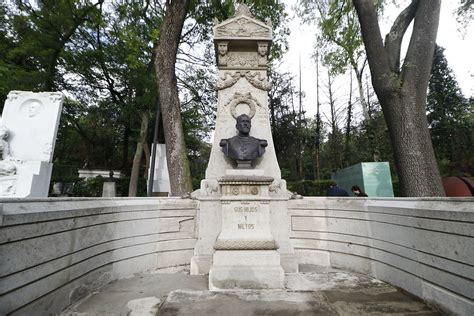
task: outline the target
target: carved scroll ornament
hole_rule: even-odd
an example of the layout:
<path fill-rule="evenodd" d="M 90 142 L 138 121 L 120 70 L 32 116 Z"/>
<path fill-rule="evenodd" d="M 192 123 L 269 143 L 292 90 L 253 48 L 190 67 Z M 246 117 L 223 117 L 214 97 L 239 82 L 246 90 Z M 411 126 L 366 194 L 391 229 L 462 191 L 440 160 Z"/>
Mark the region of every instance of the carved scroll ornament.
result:
<path fill-rule="evenodd" d="M 234 85 L 240 78 L 245 77 L 249 83 L 251 83 L 255 88 L 266 91 L 270 91 L 272 87 L 272 84 L 266 80 L 266 76 L 262 76 L 262 73 L 257 71 L 237 71 L 233 72 L 227 71 L 220 76 L 219 81 L 216 86 L 217 90 L 222 90 L 230 87 Z"/>

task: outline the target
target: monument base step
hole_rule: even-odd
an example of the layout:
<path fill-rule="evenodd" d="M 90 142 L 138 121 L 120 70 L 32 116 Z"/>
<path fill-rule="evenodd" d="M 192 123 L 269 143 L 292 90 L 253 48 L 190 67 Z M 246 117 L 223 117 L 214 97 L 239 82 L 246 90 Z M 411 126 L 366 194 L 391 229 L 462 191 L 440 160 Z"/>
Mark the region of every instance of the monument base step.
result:
<path fill-rule="evenodd" d="M 224 266 L 212 267 L 209 274 L 209 290 L 212 291 L 232 290 L 241 289 L 280 289 L 284 288 L 285 275 L 281 266 L 267 266 L 263 265 L 261 266 Z"/>
<path fill-rule="evenodd" d="M 209 290 L 214 291 L 237 289 L 279 289 L 284 288 L 285 278 L 284 270 L 280 264 L 280 256 L 278 252 L 274 250 L 255 250 L 251 251 L 247 250 L 233 250 L 225 251 L 215 251 L 213 258 L 213 264 L 209 273 Z"/>

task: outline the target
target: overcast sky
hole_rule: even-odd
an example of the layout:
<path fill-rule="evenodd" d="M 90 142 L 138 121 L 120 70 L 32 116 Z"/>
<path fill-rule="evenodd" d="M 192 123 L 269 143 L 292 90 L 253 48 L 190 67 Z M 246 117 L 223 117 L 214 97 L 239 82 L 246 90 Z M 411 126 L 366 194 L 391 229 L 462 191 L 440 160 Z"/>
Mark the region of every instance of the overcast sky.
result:
<path fill-rule="evenodd" d="M 458 30 L 460 26 L 456 21 L 456 17 L 453 12 L 459 6 L 459 0 L 442 1 L 441 14 L 437 42 L 440 46 L 444 47 L 449 66 L 452 68 L 465 97 L 474 96 L 474 22 L 462 32 Z M 284 0 L 289 13 L 291 34 L 289 38 L 289 50 L 285 57 L 280 69 L 292 72 L 296 76 L 295 84 L 298 88 L 298 68 L 299 58 L 301 54 L 302 82 L 302 90 L 306 96 L 303 100 L 303 106 L 309 115 L 314 116 L 315 112 L 316 96 L 315 63 L 311 56 L 314 52 L 314 48 L 316 33 L 316 26 L 302 25 L 301 21 L 294 13 L 292 7 L 296 6 L 297 0 Z M 399 12 L 404 8 L 403 4 L 409 3 L 409 1 L 397 1 L 401 7 L 390 6 L 386 11 L 385 18 L 381 23 L 383 38 Z M 340 78 L 336 85 L 341 99 L 348 93 L 347 80 Z M 404 40 L 404 45 L 408 41 L 410 34 L 406 34 Z M 321 92 L 321 103 L 325 98 Z M 327 107 L 322 110 L 327 112 Z"/>

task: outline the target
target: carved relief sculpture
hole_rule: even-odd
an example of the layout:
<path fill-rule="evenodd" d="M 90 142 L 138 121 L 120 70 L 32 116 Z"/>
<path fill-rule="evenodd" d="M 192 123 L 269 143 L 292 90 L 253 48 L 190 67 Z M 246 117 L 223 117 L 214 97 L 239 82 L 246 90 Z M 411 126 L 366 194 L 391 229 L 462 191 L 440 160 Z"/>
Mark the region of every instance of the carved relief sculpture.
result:
<path fill-rule="evenodd" d="M 9 135 L 8 129 L 4 126 L 0 126 L 0 151 L 1 155 L 0 166 L 0 196 L 7 196 L 11 195 L 15 193 L 16 185 L 16 166 L 12 159 L 7 139 Z"/>
<path fill-rule="evenodd" d="M 9 145 L 7 140 L 9 135 L 8 129 L 4 126 L 0 126 L 0 152 L 2 156 L 2 158 L 0 161 L 0 176 L 10 176 L 16 174 L 16 167 L 11 158 L 12 158 L 10 152 Z"/>
<path fill-rule="evenodd" d="M 259 42 L 257 43 L 258 47 L 258 65 L 261 66 L 265 66 L 267 65 L 267 61 L 268 43 L 266 42 Z"/>
<path fill-rule="evenodd" d="M 224 41 L 225 42 L 219 42 L 218 45 L 218 64 L 222 66 L 226 66 L 228 57 L 227 55 L 228 49 L 228 42 Z"/>
<path fill-rule="evenodd" d="M 222 74 L 224 75 L 219 76 L 219 80 L 216 86 L 217 90 L 222 90 L 230 87 L 234 85 L 240 78 L 245 77 L 248 82 L 252 84 L 255 88 L 266 91 L 271 91 L 272 84 L 267 80 L 266 76 L 262 76 L 262 72 L 256 71 L 237 71 L 233 72 L 227 71 Z"/>
<path fill-rule="evenodd" d="M 255 23 L 244 16 L 236 20 L 231 23 L 221 26 L 217 27 L 216 36 L 221 36 L 244 37 L 269 37 L 270 33 L 269 29 L 261 26 Z"/>

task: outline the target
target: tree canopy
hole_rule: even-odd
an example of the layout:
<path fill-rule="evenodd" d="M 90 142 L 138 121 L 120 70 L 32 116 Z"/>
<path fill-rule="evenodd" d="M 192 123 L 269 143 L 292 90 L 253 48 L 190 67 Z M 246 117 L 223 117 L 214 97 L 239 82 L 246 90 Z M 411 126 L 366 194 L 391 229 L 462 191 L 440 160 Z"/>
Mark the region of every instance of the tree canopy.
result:
<path fill-rule="evenodd" d="M 164 35 L 172 28 L 165 23 L 167 10 L 178 1 L 43 0 L 34 2 L 21 1 L 0 3 L 0 101 L 2 106 L 10 90 L 63 91 L 66 95 L 54 158 L 53 181 L 73 181 L 78 168 L 118 169 L 131 178 L 128 195 L 143 195 L 143 183 L 147 176 L 157 104 L 161 97 L 162 115 L 159 142 L 165 142 L 164 135 L 172 130 L 170 122 L 182 124 L 182 140 L 180 146 L 180 159 L 172 169 L 189 163 L 189 172 L 184 172 L 187 184 L 177 191 L 178 195 L 197 188 L 206 168 L 210 150 L 209 140 L 214 126 L 216 101 L 216 70 L 212 33 L 213 20 L 221 21 L 234 15 L 236 0 L 214 1 L 190 0 L 185 9 L 182 25 L 169 38 Z M 289 180 L 289 188 L 304 194 L 324 194 L 325 188 L 318 180 L 328 179 L 333 171 L 359 162 L 380 159 L 391 161 L 404 195 L 434 195 L 439 193 L 411 181 L 415 173 L 412 165 L 402 161 L 414 159 L 430 166 L 430 175 L 439 166 L 443 175 L 472 175 L 473 99 L 462 95 L 440 47 L 436 49 L 432 64 L 430 54 L 431 46 L 413 37 L 407 55 L 401 59 L 400 44 L 409 22 L 414 21 L 416 34 L 423 33 L 422 39 L 434 39 L 433 26 L 426 23 L 427 19 L 436 18 L 437 4 L 428 8 L 425 0 L 415 0 L 399 15 L 384 43 L 381 33 L 377 34 L 377 6 L 369 7 L 373 1 L 299 1 L 299 14 L 320 31 L 315 55 L 330 71 L 317 71 L 319 92 L 328 96 L 327 101 L 311 105 L 323 108 L 314 119 L 295 104 L 305 96 L 297 91 L 295 76 L 278 70 L 277 66 L 288 47 L 288 11 L 282 1 L 245 1 L 256 18 L 271 22 L 275 36 L 271 51 L 268 75 L 274 86 L 269 93 L 270 117 L 275 146 L 283 177 Z M 160 39 L 177 39 L 176 50 L 165 57 L 164 61 L 176 60 L 165 72 L 166 65 L 158 62 Z M 349 72 L 354 73 L 354 95 L 352 83 L 342 86 L 347 92 L 343 96 L 334 94 L 337 78 Z M 457 17 L 467 22 L 472 11 L 472 1 L 462 1 Z M 417 122 L 406 122 L 391 109 L 416 110 Z M 354 120 L 354 110 L 359 102 L 364 110 L 364 120 Z M 403 147 L 399 140 L 401 134 L 419 139 L 414 144 L 402 139 L 410 147 Z M 431 150 L 423 146 L 432 140 L 435 156 L 424 157 Z M 159 81 L 174 77 L 176 82 L 165 88 Z M 369 80 L 366 58 L 369 62 L 376 98 Z M 172 107 L 169 95 L 163 98 L 168 90 L 176 92 Z M 415 124 L 419 128 L 409 131 L 404 128 Z M 422 139 L 415 135 L 425 126 Z M 176 117 L 169 117 L 172 108 Z"/>

